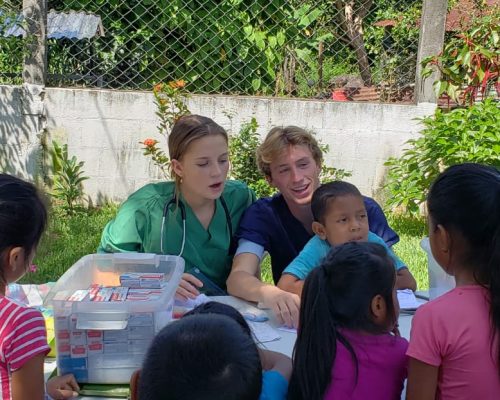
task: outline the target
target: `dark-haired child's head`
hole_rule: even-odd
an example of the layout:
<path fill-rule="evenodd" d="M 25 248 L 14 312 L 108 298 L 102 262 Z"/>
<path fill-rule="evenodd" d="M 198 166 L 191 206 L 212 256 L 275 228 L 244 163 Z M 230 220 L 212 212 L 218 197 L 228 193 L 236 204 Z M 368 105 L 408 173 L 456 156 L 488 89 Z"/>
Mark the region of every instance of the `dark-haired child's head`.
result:
<path fill-rule="evenodd" d="M 7 174 L 0 174 L 0 285 L 4 286 L 22 277 L 26 272 L 34 256 L 36 248 L 47 223 L 47 210 L 39 192 L 33 184 Z"/>
<path fill-rule="evenodd" d="M 220 400 L 258 400 L 262 385 L 262 369 L 256 345 L 239 324 L 229 317 L 222 315 L 209 315 L 197 314 L 176 321 L 163 328 L 155 338 L 147 353 L 142 369 L 139 385 L 139 399 L 144 400 L 182 400 L 187 399 Z"/>
<path fill-rule="evenodd" d="M 396 278 L 394 264 L 384 247 L 376 243 L 364 242 L 353 242 L 334 247 L 323 260 L 320 266 L 312 271 L 306 279 L 304 286 L 301 305 L 300 326 L 308 326 L 308 316 L 312 311 L 323 314 L 325 318 L 335 321 L 335 326 L 355 330 L 377 333 L 391 331 L 397 322 L 399 307 L 396 294 L 395 283 Z M 323 297 L 323 310 L 316 309 L 318 297 Z"/>
<path fill-rule="evenodd" d="M 312 198 L 311 207 L 314 220 L 312 228 L 315 234 L 319 236 L 322 240 L 327 240 L 331 246 L 336 246 L 347 242 L 356 241 L 366 241 L 368 237 L 368 221 L 367 214 L 362 195 L 356 187 L 348 182 L 339 181 L 335 181 L 321 185 L 314 193 Z"/>
<path fill-rule="evenodd" d="M 229 305 L 213 301 L 208 302 L 198 306 L 184 315 L 183 318 L 188 317 L 193 315 L 204 314 L 213 314 L 224 315 L 232 319 L 239 324 L 244 331 L 252 338 L 252 332 L 248 324 L 245 319 L 240 312 L 233 307 Z"/>
<path fill-rule="evenodd" d="M 429 216 L 429 238 L 434 258 L 447 272 L 454 274 L 454 267 L 463 267 L 471 270 L 479 283 L 490 285 L 492 269 L 497 269 L 500 264 L 500 171 L 495 168 L 479 164 L 466 163 L 450 167 L 441 173 L 431 186 L 427 200 Z"/>

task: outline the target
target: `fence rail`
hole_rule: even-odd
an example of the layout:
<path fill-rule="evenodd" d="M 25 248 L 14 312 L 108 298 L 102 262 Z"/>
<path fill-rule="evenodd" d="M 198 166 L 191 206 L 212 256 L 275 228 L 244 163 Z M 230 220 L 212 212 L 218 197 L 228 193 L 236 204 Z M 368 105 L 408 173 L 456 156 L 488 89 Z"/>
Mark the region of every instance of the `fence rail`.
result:
<path fill-rule="evenodd" d="M 387 101 L 413 100 L 422 1 L 398 0 L 178 0 L 130 0 L 57 0 L 48 2 L 49 13 L 47 42 L 48 52 L 47 85 L 52 86 L 76 86 L 149 90 L 157 82 L 183 79 L 187 84 L 187 90 L 193 93 L 209 93 L 288 96 L 319 98 L 331 97 L 335 89 L 349 88 L 342 93 L 348 97 L 365 87 L 372 87 L 369 97 Z M 23 66 L 23 49 L 26 39 L 21 36 L 5 35 L 5 11 L 17 16 L 23 10 L 18 0 L 4 3 L 0 44 L 0 83 L 20 83 Z M 27 21 L 16 20 L 22 28 Z"/>

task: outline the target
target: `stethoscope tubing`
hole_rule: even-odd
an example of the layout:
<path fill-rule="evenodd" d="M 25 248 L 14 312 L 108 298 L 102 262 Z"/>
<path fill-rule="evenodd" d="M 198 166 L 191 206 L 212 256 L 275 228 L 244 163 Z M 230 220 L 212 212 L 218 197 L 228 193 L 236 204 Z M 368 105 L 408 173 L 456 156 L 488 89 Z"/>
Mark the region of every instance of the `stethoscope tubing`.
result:
<path fill-rule="evenodd" d="M 164 233 L 165 225 L 167 218 L 169 208 L 172 204 L 177 205 L 180 210 L 183 228 L 182 229 L 182 242 L 180 251 L 178 255 L 179 257 L 182 256 L 184 250 L 186 239 L 186 211 L 184 203 L 182 201 L 178 200 L 175 194 L 165 205 L 163 211 L 161 227 L 160 236 L 160 250 L 161 254 L 165 254 L 164 249 Z M 233 235 L 231 217 L 228 210 L 227 205 L 223 197 L 221 195 L 220 200 L 226 216 L 226 220 L 231 240 L 232 242 L 232 233 Z"/>

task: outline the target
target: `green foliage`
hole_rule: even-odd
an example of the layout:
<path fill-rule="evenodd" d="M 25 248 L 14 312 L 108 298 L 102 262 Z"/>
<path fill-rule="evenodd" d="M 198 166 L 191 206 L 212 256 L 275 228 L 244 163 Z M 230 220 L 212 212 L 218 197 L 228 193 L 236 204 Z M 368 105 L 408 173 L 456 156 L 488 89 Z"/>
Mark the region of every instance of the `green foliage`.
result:
<path fill-rule="evenodd" d="M 417 22 L 421 16 L 422 2 L 391 1 L 380 1 L 375 5 L 373 21 L 390 20 L 396 21 L 394 27 L 382 27 L 376 26 L 372 23 L 367 23 L 364 35 L 367 51 L 373 63 L 373 74 L 374 82 L 380 86 L 381 97 L 385 102 L 404 97 L 403 91 L 415 82 L 416 58 L 418 47 L 419 27 Z"/>
<path fill-rule="evenodd" d="M 422 61 L 423 68 L 422 77 L 429 77 L 433 72 L 436 66 L 441 73 L 441 79 L 433 83 L 438 98 L 444 93 L 458 104 L 472 104 L 481 93 L 483 98 L 494 85 L 500 91 L 500 6 L 492 9 L 490 15 L 473 20 L 471 28 L 451 39 L 446 45 L 441 54 L 428 57 Z"/>
<path fill-rule="evenodd" d="M 62 208 L 69 214 L 73 214 L 81 210 L 80 202 L 84 195 L 82 182 L 89 178 L 84 175 L 83 167 L 85 162 L 81 161 L 79 163 L 75 155 L 69 159 L 67 144 L 61 146 L 54 140 L 50 152 L 52 163 L 53 182 L 52 183 L 53 190 L 51 194 L 54 198 L 62 203 Z"/>
<path fill-rule="evenodd" d="M 158 133 L 163 136 L 166 142 L 168 141 L 168 136 L 175 122 L 182 116 L 190 114 L 186 101 L 188 97 L 183 90 L 186 84 L 184 80 L 172 81 L 167 84 L 161 83 L 156 84 L 153 88 L 154 102 L 157 109 L 155 114 L 159 117 Z M 170 161 L 167 155 L 161 148 L 156 145 L 160 142 L 154 139 L 149 138 L 139 143 L 143 145 L 143 155 L 151 157 L 152 161 L 161 171 L 165 178 L 169 179 L 169 169 Z"/>
<path fill-rule="evenodd" d="M 490 99 L 481 103 L 477 103 L 466 109 L 456 109 L 449 112 L 444 112 L 438 109 L 434 116 L 423 118 L 422 121 L 425 127 L 422 131 L 420 137 L 406 142 L 409 146 L 400 158 L 390 158 L 385 165 L 389 166 L 388 181 L 386 187 L 391 193 L 387 203 L 389 207 L 403 207 L 413 215 L 418 214 L 420 205 L 424 202 L 431 183 L 442 170 L 452 165 L 465 162 L 476 162 L 500 167 L 500 109 L 498 104 Z"/>
<path fill-rule="evenodd" d="M 277 191 L 270 186 L 257 168 L 256 157 L 256 151 L 260 143 L 260 138 L 257 132 L 258 125 L 256 119 L 252 118 L 250 122 L 243 124 L 238 134 L 230 137 L 229 148 L 231 156 L 231 174 L 232 178 L 240 180 L 246 183 L 250 188 L 254 190 L 258 198 L 270 196 Z"/>

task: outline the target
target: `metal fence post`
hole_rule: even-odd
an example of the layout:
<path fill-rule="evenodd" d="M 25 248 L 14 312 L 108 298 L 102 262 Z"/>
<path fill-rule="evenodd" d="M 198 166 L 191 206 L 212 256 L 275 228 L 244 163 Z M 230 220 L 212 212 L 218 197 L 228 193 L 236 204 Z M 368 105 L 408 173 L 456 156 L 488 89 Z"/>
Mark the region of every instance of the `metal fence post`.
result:
<path fill-rule="evenodd" d="M 422 8 L 422 18 L 421 18 L 419 39 L 417 59 L 415 97 L 417 103 L 424 102 L 437 103 L 437 99 L 432 85 L 434 81 L 438 80 L 440 76 L 439 71 L 435 68 L 435 72 L 425 79 L 421 77 L 422 66 L 421 61 L 425 58 L 431 55 L 436 55 L 442 51 L 444 43 L 445 26 L 448 0 L 424 0 Z"/>
<path fill-rule="evenodd" d="M 23 0 L 23 11 L 26 24 L 26 37 L 27 53 L 24 59 L 23 76 L 24 83 L 39 85 L 45 86 L 47 75 L 47 0 Z"/>

